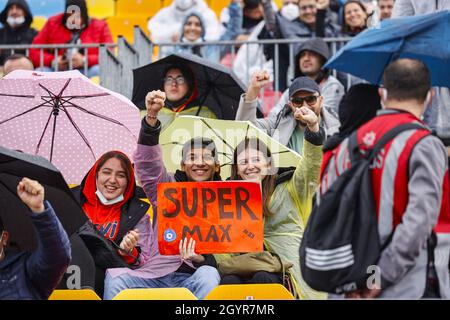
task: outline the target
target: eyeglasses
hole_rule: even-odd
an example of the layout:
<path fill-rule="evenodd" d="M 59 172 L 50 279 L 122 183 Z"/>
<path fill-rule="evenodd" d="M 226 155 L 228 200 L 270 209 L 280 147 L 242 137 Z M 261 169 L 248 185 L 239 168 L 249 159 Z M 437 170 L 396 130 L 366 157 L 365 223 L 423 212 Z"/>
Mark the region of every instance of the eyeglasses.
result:
<path fill-rule="evenodd" d="M 186 79 L 182 76 L 179 76 L 175 78 L 171 77 L 165 77 L 164 80 L 164 84 L 169 85 L 173 85 L 171 84 L 176 83 L 178 85 L 182 85 L 186 83 Z"/>
<path fill-rule="evenodd" d="M 316 104 L 318 97 L 314 95 L 310 95 L 312 96 L 300 97 L 294 97 L 290 99 L 291 103 L 295 106 L 301 107 L 305 101 L 309 106 L 314 106 L 312 105 Z"/>
<path fill-rule="evenodd" d="M 300 10 L 304 11 L 309 10 L 313 10 L 317 7 L 314 5 L 307 5 L 303 6 L 299 6 Z"/>

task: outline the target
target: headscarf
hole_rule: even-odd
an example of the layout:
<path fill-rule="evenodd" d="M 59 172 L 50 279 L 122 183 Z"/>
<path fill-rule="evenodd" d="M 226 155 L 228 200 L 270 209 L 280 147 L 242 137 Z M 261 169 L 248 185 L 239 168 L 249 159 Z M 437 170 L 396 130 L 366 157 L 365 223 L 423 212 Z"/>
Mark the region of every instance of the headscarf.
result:
<path fill-rule="evenodd" d="M 332 150 L 336 147 L 347 137 L 354 131 L 367 122 L 376 116 L 377 111 L 381 109 L 380 98 L 378 92 L 378 87 L 370 84 L 358 84 L 351 87 L 347 93 L 343 97 L 339 105 L 339 118 L 341 125 L 338 132 L 326 141 L 324 147 L 324 151 Z"/>
<path fill-rule="evenodd" d="M 109 205 L 104 205 L 98 198 L 96 194 L 97 188 L 97 175 L 96 173 L 99 165 L 108 153 L 102 156 L 94 165 L 87 174 L 83 182 L 82 192 L 86 199 L 86 201 L 83 205 L 83 210 L 95 226 L 100 226 L 100 227 L 109 222 L 114 220 L 120 222 L 121 207 L 126 203 L 134 196 L 135 184 L 135 177 L 133 169 L 131 165 L 128 169 L 130 173 L 127 186 L 123 195 L 123 200 L 115 204 Z M 128 158 L 126 155 L 119 151 L 114 151 L 119 153 Z M 116 225 L 117 232 L 120 225 Z"/>

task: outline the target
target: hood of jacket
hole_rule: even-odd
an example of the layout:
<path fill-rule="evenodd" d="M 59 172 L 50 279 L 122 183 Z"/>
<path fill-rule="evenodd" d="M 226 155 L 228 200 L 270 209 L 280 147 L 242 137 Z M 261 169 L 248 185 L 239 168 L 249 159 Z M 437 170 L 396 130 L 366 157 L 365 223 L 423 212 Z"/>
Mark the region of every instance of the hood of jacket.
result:
<path fill-rule="evenodd" d="M 202 30 L 200 37 L 198 40 L 201 40 L 198 42 L 203 42 L 205 38 L 206 32 L 206 26 L 205 21 L 203 17 L 200 12 L 194 11 L 193 11 L 186 15 L 186 16 L 183 20 L 181 27 L 180 33 L 182 36 L 180 41 L 183 42 L 191 42 L 184 38 L 184 27 L 190 17 L 194 16 L 198 18 L 200 22 Z"/>
<path fill-rule="evenodd" d="M 315 38 L 305 42 L 299 46 L 295 54 L 294 62 L 295 62 L 294 78 L 304 76 L 300 69 L 299 62 L 300 56 L 303 51 L 310 51 L 315 53 L 321 56 L 323 60 L 322 66 L 328 61 L 331 55 L 328 45 L 320 38 Z M 322 68 L 317 80 L 319 84 L 328 74 L 328 70 Z"/>
<path fill-rule="evenodd" d="M 6 23 L 8 16 L 8 11 L 11 6 L 15 4 L 21 7 L 25 12 L 25 23 L 20 27 L 23 28 L 29 28 L 31 25 L 33 21 L 33 16 L 29 7 L 28 3 L 24 0 L 9 0 L 6 5 L 2 12 L 0 14 L 0 21 L 5 27 L 8 26 L 7 21 Z"/>

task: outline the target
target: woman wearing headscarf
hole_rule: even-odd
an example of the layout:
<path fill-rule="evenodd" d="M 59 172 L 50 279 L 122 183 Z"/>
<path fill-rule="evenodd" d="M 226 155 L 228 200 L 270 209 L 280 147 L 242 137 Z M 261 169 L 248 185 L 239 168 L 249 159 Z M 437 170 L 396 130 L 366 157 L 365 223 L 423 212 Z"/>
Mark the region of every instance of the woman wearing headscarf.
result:
<path fill-rule="evenodd" d="M 102 293 L 105 272 L 107 268 L 122 267 L 136 268 L 143 264 L 148 254 L 148 249 L 146 244 L 148 234 L 151 227 L 150 218 L 147 214 L 149 207 L 147 203 L 138 198 L 143 194 L 135 183 L 135 175 L 131 162 L 127 156 L 119 151 L 110 151 L 101 156 L 87 174 L 80 185 L 72 191 L 90 221 L 78 231 L 78 235 L 83 239 L 84 243 L 91 253 L 96 266 L 95 279 L 97 292 Z"/>
<path fill-rule="evenodd" d="M 202 13 L 194 11 L 188 14 L 185 18 L 182 24 L 181 37 L 180 42 L 191 45 L 180 45 L 176 47 L 176 52 L 186 52 L 194 54 L 214 62 L 219 62 L 221 55 L 226 52 L 227 46 L 203 45 L 201 44 L 206 41 L 205 37 L 207 30 L 207 24 L 206 26 Z M 229 7 L 230 18 L 225 31 L 218 40 L 220 41 L 233 40 L 240 34 L 243 17 L 242 9 L 238 2 L 232 1 Z"/>

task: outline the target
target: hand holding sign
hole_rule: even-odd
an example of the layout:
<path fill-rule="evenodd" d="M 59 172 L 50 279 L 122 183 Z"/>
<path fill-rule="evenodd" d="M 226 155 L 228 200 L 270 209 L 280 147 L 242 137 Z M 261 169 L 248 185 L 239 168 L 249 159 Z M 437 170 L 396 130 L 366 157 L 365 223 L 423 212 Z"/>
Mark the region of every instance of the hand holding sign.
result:
<path fill-rule="evenodd" d="M 189 243 L 187 239 L 188 238 L 185 238 L 181 240 L 179 245 L 180 253 L 182 260 L 189 260 L 193 262 L 200 263 L 204 262 L 205 261 L 204 257 L 195 253 L 195 244 L 196 244 L 195 240 L 192 239 L 194 238 L 190 238 Z"/>
<path fill-rule="evenodd" d="M 202 262 L 204 258 L 198 254 L 245 252 L 259 252 L 263 250 L 263 226 L 261 189 L 258 183 L 239 181 L 241 182 L 213 182 L 159 183 L 158 188 L 158 241 L 160 253 L 164 255 L 176 255 L 180 254 L 183 259 L 195 262 Z"/>

